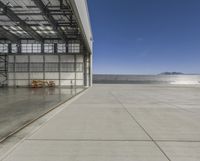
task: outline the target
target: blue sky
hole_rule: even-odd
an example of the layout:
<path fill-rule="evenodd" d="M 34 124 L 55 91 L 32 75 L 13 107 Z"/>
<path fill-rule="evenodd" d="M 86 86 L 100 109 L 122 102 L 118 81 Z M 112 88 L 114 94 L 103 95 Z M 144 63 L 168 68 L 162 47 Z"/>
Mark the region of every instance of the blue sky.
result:
<path fill-rule="evenodd" d="M 174 71 L 188 73 L 200 73 L 200 0 L 88 0 L 89 7 L 94 39 L 94 73 L 103 74 L 155 74 L 167 71 Z"/>

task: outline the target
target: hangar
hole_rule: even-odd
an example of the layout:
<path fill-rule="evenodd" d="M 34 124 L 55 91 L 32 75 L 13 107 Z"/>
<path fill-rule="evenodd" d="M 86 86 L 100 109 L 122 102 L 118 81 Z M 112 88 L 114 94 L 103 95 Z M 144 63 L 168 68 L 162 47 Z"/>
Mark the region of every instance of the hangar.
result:
<path fill-rule="evenodd" d="M 87 4 L 87 0 L 0 0 L 0 86 L 18 87 L 23 86 L 30 86 L 33 80 L 46 80 L 55 82 L 55 86 L 91 86 L 92 74 L 92 57 L 93 49 L 92 51 L 93 40 Z"/>

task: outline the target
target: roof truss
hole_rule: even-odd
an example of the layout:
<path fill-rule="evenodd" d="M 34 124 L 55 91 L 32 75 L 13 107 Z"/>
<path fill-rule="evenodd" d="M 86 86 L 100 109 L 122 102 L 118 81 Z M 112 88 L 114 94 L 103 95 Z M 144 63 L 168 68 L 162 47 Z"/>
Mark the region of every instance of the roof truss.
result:
<path fill-rule="evenodd" d="M 6 30 L 1 26 L 0 27 L 0 32 L 4 37 L 12 42 L 14 42 L 14 43 L 18 41 L 19 39 L 20 38 L 15 35 L 11 33 Z"/>
<path fill-rule="evenodd" d="M 62 40 L 66 42 L 67 41 L 67 37 L 65 33 L 63 31 L 59 26 L 53 17 L 50 13 L 49 10 L 42 1 L 43 0 L 32 0 L 41 11 L 42 13 L 51 25 L 53 29 Z"/>
<path fill-rule="evenodd" d="M 20 18 L 6 5 L 2 2 L 0 0 L 0 8 L 2 8 L 2 12 L 13 21 L 17 23 L 23 30 L 27 32 L 30 36 L 39 41 L 42 41 L 42 37 L 38 34 L 24 21 Z"/>
<path fill-rule="evenodd" d="M 58 39 L 64 42 L 71 40 L 81 40 L 82 38 L 80 31 L 80 27 L 77 22 L 76 18 L 70 5 L 67 1 L 57 0 L 22 0 L 24 1 L 18 0 L 0 0 L 0 24 L 1 28 L 0 32 L 0 38 L 4 39 L 15 40 L 15 36 L 18 39 L 34 39 L 38 41 L 43 41 L 46 39 Z M 4 32 L 8 32 L 8 34 L 1 34 Z"/>

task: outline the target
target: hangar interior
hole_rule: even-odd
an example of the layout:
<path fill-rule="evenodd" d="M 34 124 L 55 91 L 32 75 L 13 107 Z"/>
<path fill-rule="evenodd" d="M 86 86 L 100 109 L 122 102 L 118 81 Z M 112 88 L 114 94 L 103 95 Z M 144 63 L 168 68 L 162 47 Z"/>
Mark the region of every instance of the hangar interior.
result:
<path fill-rule="evenodd" d="M 51 80 L 55 82 L 56 86 L 91 86 L 91 72 L 92 46 L 91 48 L 92 39 L 86 0 L 81 1 L 73 0 L 0 0 L 0 86 L 30 86 L 33 80 Z M 86 17 L 87 22 L 83 22 L 82 16 Z"/>

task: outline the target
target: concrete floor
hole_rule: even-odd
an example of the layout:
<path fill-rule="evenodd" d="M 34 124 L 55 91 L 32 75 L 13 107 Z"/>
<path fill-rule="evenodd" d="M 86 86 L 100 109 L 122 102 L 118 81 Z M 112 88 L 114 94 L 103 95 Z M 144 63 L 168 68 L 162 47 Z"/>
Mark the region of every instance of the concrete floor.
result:
<path fill-rule="evenodd" d="M 81 88 L 76 90 L 67 88 L 41 88 L 37 89 L 27 88 L 1 88 L 0 91 L 0 140 L 4 139 L 4 138 L 10 134 L 36 118 L 40 116 L 56 106 L 58 104 L 70 98 L 82 89 Z"/>
<path fill-rule="evenodd" d="M 89 89 L 86 93 L 75 101 L 33 133 L 10 152 L 2 161 L 83 161 L 200 161 L 200 86 L 181 86 L 149 85 L 94 85 L 94 87 Z"/>

